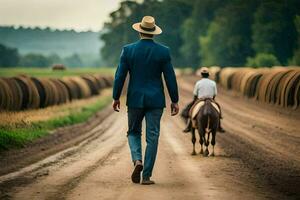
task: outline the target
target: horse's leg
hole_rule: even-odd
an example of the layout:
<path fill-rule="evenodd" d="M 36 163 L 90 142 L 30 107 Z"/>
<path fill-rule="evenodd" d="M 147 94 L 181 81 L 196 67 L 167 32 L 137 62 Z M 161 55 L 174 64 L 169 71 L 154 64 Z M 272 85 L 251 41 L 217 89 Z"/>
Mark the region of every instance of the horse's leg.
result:
<path fill-rule="evenodd" d="M 191 154 L 192 155 L 196 155 L 195 147 L 196 139 L 195 132 L 195 128 L 192 128 L 192 136 L 193 150 Z"/>
<path fill-rule="evenodd" d="M 201 135 L 203 135 L 198 129 L 200 140 L 199 140 L 201 147 L 200 154 L 203 154 L 203 144 L 204 140 L 203 142 L 203 136 Z"/>
<path fill-rule="evenodd" d="M 216 155 L 214 153 L 214 149 L 216 142 L 216 133 L 214 130 L 212 133 L 212 138 L 211 143 L 213 147 L 213 152 L 212 150 L 211 156 L 212 156 Z"/>
<path fill-rule="evenodd" d="M 209 154 L 208 146 L 209 144 L 210 132 L 207 132 L 207 139 L 203 142 L 205 142 L 206 150 L 205 148 L 204 156 L 208 156 Z"/>

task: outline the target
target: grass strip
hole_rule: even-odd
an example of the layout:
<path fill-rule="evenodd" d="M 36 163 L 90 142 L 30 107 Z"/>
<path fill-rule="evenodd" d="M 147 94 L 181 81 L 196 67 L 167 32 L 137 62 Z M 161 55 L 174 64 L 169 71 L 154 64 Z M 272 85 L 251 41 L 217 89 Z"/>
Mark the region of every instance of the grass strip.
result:
<path fill-rule="evenodd" d="M 98 67 L 90 68 L 92 67 L 74 68 L 68 68 L 65 70 L 58 71 L 60 70 L 53 71 L 51 68 L 42 68 L 22 67 L 16 67 L 12 68 L 0 68 L 0 77 L 7 77 L 16 76 L 21 74 L 26 75 L 38 77 L 54 77 L 59 78 L 57 77 L 72 76 L 77 76 L 87 74 L 96 74 L 109 75 L 113 75 L 115 70 L 114 68 L 104 67 Z"/>
<path fill-rule="evenodd" d="M 68 115 L 56 118 L 51 119 L 47 121 L 34 122 L 25 127 L 20 128 L 10 127 L 0 127 L 0 151 L 7 150 L 13 148 L 19 148 L 24 147 L 25 144 L 36 139 L 49 134 L 50 131 L 60 127 L 71 125 L 83 122 L 87 120 L 92 116 L 98 111 L 102 109 L 106 106 L 111 102 L 111 96 L 106 96 L 101 98 L 95 103 L 90 105 L 84 106 L 78 110 L 74 111 L 70 110 L 70 112 Z"/>

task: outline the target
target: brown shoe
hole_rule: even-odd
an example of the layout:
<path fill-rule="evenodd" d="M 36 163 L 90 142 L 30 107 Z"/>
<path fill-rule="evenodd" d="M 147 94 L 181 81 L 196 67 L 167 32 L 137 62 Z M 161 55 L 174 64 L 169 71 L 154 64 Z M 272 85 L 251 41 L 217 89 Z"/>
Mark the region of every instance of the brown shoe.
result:
<path fill-rule="evenodd" d="M 137 160 L 135 163 L 135 166 L 132 174 L 131 177 L 133 183 L 140 183 L 141 175 L 142 169 L 143 171 L 143 166 L 141 161 Z"/>
<path fill-rule="evenodd" d="M 143 178 L 142 183 L 140 184 L 144 185 L 148 185 L 155 184 L 155 182 L 151 180 L 149 179 L 151 178 Z"/>

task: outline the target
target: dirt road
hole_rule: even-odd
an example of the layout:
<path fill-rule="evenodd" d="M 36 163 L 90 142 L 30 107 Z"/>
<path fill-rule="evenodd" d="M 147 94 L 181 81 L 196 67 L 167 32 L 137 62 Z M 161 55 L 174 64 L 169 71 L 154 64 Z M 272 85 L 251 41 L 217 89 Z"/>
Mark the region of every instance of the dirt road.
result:
<path fill-rule="evenodd" d="M 218 100 L 223 108 L 224 118 L 223 122 L 226 133 L 217 135 L 216 156 L 205 158 L 199 155 L 191 156 L 192 147 L 189 134 L 184 134 L 180 131 L 185 127 L 180 117 L 171 117 L 168 109 L 164 114 L 161 125 L 161 133 L 158 156 L 153 175 L 156 185 L 147 186 L 132 184 L 130 180 L 130 175 L 132 168 L 126 137 L 127 122 L 125 108 L 119 113 L 113 113 L 91 131 L 93 135 L 75 146 L 58 153 L 15 173 L 0 176 L 1 199 L 123 199 L 188 199 L 300 199 L 300 116 L 299 112 L 287 111 L 255 103 L 221 90 Z M 195 77 L 186 77 L 179 80 L 182 107 L 192 99 L 191 93 Z M 200 148 L 198 144 L 197 148 L 198 152 Z"/>

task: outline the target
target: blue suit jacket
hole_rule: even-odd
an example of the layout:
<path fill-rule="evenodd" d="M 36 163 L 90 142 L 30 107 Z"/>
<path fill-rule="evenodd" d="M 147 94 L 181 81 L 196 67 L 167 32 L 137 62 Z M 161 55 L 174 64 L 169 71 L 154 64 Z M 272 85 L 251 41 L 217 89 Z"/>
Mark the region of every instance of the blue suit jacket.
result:
<path fill-rule="evenodd" d="M 129 72 L 129 83 L 127 93 L 127 106 L 131 108 L 161 108 L 165 107 L 165 100 L 163 83 L 162 78 L 162 74 L 163 74 L 170 97 L 172 102 L 177 103 L 178 101 L 178 91 L 176 79 L 170 56 L 169 48 L 159 44 L 150 39 L 142 39 L 134 43 L 124 46 L 120 58 L 120 62 L 116 71 L 113 89 L 113 98 L 117 101 L 120 97 L 121 93 L 127 73 Z"/>

